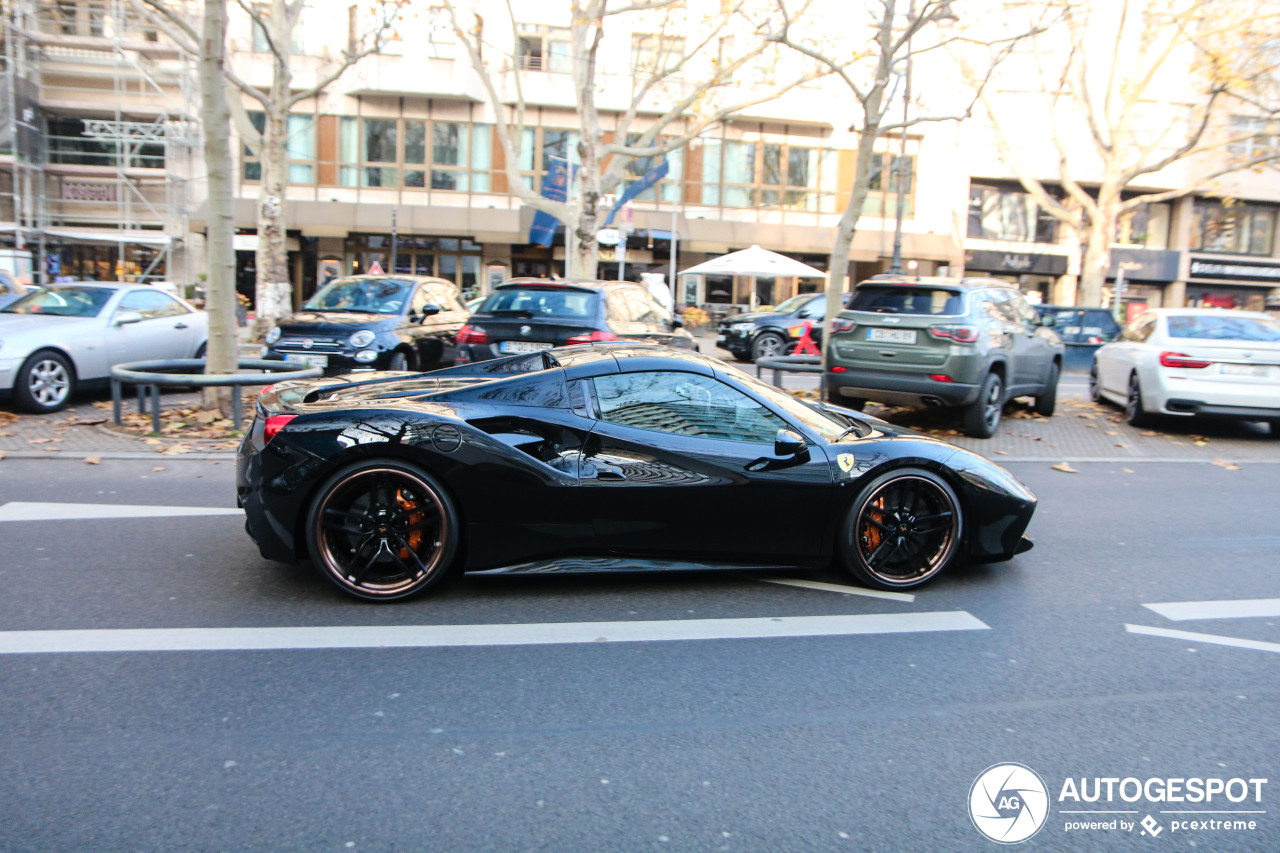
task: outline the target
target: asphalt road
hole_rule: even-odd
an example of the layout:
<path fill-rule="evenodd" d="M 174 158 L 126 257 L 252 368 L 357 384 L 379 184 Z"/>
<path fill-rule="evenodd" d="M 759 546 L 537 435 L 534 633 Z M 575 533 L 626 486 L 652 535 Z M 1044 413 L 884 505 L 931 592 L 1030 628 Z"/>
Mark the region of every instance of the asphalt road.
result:
<path fill-rule="evenodd" d="M 0 477 L 0 602 L 0 851 L 208 850 L 619 851 L 995 850 L 968 815 L 970 787 L 991 764 L 1017 761 L 1037 771 L 1048 788 L 1046 823 L 1025 850 L 1280 850 L 1280 621 L 1275 613 L 1277 466 L 1154 463 L 1077 464 L 1076 475 L 1025 462 L 1008 465 L 1042 500 L 1030 532 L 1037 548 L 1007 564 L 954 571 L 906 601 L 764 582 L 764 576 L 717 573 L 634 576 L 489 576 L 464 579 L 440 595 L 385 607 L 343 599 L 307 567 L 262 561 L 234 514 L 117 518 L 42 520 L 39 502 L 231 508 L 231 465 L 164 459 L 160 462 L 4 460 Z M 93 629 L 108 647 L 130 629 L 174 629 L 146 634 L 162 647 L 194 629 L 330 626 L 334 646 L 352 645 L 364 626 L 456 626 L 481 642 L 506 625 L 600 622 L 603 642 L 271 649 L 256 646 L 263 633 L 208 632 L 214 650 L 16 653 L 15 637 L 57 641 Z M 608 641 L 618 622 L 725 625 L 700 620 L 778 620 L 874 615 L 903 620 L 897 633 L 630 642 Z M 1259 800 L 1191 804 L 1059 801 L 1064 781 L 1084 777 L 1265 779 Z M 1253 617 L 1171 619 L 1143 604 L 1225 600 L 1255 601 Z M 1165 814 L 1186 810 L 1256 811 L 1253 831 L 1178 831 L 1173 819 L 1232 817 Z M 1065 829 L 1073 819 L 1140 821 L 1149 814 L 1161 832 Z M 978 630 L 917 630 L 925 614 L 969 614 Z M 1125 625 L 1209 635 L 1210 639 L 1135 633 Z M 246 636 L 248 649 L 222 649 L 225 639 Z M 63 515 L 93 515 L 102 508 L 63 508 Z M 1089 818 L 1067 810 L 1126 811 Z M 806 578 L 843 586 L 833 575 Z"/>

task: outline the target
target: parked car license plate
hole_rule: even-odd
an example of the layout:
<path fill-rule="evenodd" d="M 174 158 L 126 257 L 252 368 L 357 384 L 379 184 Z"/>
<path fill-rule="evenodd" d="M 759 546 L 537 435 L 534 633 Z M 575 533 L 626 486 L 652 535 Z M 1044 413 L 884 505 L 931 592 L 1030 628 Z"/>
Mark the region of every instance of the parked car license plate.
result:
<path fill-rule="evenodd" d="M 915 330 L 872 328 L 867 331 L 867 341 L 884 342 L 912 344 L 916 343 L 917 334 Z"/>
<path fill-rule="evenodd" d="M 552 348 L 553 344 L 544 342 L 516 341 L 504 341 L 499 344 L 499 351 L 505 353 L 527 353 L 536 352 Z"/>
<path fill-rule="evenodd" d="M 1262 377 L 1268 375 L 1268 367 L 1264 365 L 1235 364 L 1224 363 L 1220 365 L 1220 374 L 1227 375 L 1250 376 Z"/>
<path fill-rule="evenodd" d="M 296 354 L 290 353 L 285 355 L 286 362 L 301 364 L 308 367 L 313 367 L 324 368 L 328 366 L 328 359 L 327 355 Z"/>

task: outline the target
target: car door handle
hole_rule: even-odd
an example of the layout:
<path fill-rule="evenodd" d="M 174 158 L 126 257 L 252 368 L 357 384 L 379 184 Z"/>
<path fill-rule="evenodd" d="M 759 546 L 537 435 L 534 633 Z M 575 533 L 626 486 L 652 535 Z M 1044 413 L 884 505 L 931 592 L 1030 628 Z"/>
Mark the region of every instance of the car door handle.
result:
<path fill-rule="evenodd" d="M 187 323 L 179 322 L 174 325 L 174 329 L 184 329 L 188 328 Z"/>

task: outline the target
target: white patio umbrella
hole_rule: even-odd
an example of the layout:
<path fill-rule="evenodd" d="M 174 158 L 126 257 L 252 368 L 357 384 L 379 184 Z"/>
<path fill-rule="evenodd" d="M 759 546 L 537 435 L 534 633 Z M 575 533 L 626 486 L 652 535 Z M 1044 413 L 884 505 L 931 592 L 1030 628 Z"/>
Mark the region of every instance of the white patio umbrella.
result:
<path fill-rule="evenodd" d="M 749 248 L 721 256 L 682 270 L 680 274 L 731 275 L 748 275 L 752 277 L 751 298 L 751 308 L 755 308 L 755 278 L 759 276 L 774 277 L 827 277 L 825 272 L 754 244 Z"/>

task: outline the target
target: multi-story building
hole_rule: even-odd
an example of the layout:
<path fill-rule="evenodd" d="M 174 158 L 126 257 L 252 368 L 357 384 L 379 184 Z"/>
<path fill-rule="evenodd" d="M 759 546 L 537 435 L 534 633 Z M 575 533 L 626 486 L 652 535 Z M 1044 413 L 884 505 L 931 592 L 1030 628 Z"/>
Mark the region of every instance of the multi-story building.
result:
<path fill-rule="evenodd" d="M 150 277 L 195 284 L 202 269 L 205 189 L 197 156 L 191 62 L 125 0 L 10 0 L 4 26 L 8 137 L 0 133 L 0 242 L 47 259 L 37 275 L 91 278 Z M 289 185 L 284 203 L 295 296 L 303 298 L 328 276 L 380 269 L 439 275 L 474 293 L 505 277 L 564 273 L 563 237 L 547 248 L 529 242 L 533 211 L 512 193 L 495 124 L 514 119 L 511 106 L 497 113 L 441 8 L 410 4 L 383 53 L 367 57 L 316 96 L 295 105 L 289 120 Z M 671 153 L 668 177 L 633 201 L 625 249 L 602 247 L 600 277 L 680 270 L 720 254 L 758 244 L 824 269 L 852 181 L 857 139 L 847 129 L 856 118 L 847 90 L 830 78 L 813 81 L 738 114 Z M 886 269 L 892 253 L 900 183 L 903 197 L 902 258 L 919 274 L 975 272 L 1011 278 L 1047 302 L 1074 301 L 1080 251 L 1070 231 L 1038 209 L 995 150 L 981 122 L 922 124 L 878 140 L 870 192 L 850 254 L 854 281 Z M 1278 280 L 1274 225 L 1280 181 L 1253 175 L 1214 188 L 1232 202 L 1192 195 L 1150 206 L 1124 221 L 1113 256 L 1113 274 L 1125 265 L 1127 301 L 1137 304 L 1193 303 L 1261 307 Z M 576 158 L 577 128 L 565 5 L 531 0 L 485 16 L 486 58 L 496 87 L 510 105 L 522 98 L 526 124 L 519 133 L 521 178 L 537 188 L 553 157 Z M 607 129 L 626 106 L 636 65 L 682 48 L 678 37 L 647 27 L 642 15 L 611 18 L 600 53 L 597 97 Z M 312 0 L 292 39 L 295 92 L 311 85 L 369 25 L 363 6 L 343 0 Z M 689 277 L 678 283 L 677 301 L 723 307 L 772 304 L 821 281 Z M 249 148 L 236 145 L 237 276 L 241 292 L 252 292 L 259 165 Z M 230 61 L 243 79 L 264 87 L 270 79 L 266 35 L 231 3 Z M 786 67 L 767 58 L 741 73 L 740 92 L 767 91 Z M 938 64 L 918 63 L 914 90 L 928 96 Z M 1044 127 L 1020 127 L 1023 150 L 1045 149 Z M 1052 157 L 1033 158 L 1032 169 L 1047 182 L 1056 180 Z M 628 167 L 628 182 L 640 178 L 655 162 L 639 160 Z M 1169 189 L 1187 175 L 1159 176 L 1147 189 Z M 243 100 L 251 121 L 261 121 L 252 99 Z M 1275 145 L 1263 127 L 1252 145 Z M 734 36 L 725 36 L 718 49 L 732 56 Z"/>

